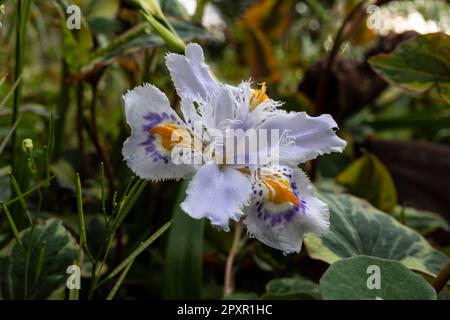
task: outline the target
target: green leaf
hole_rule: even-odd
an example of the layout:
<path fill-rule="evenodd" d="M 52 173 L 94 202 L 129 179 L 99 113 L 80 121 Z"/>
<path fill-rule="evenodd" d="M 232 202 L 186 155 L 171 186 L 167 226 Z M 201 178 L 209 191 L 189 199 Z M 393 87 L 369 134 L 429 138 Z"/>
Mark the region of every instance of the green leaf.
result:
<path fill-rule="evenodd" d="M 436 293 L 432 286 L 422 277 L 409 270 L 399 262 L 366 256 L 360 256 L 343 259 L 332 264 L 322 277 L 320 281 L 320 290 L 324 299 L 329 300 L 404 300 L 436 300 Z"/>
<path fill-rule="evenodd" d="M 449 232 L 450 230 L 450 226 L 448 222 L 442 217 L 439 214 L 423 210 L 417 210 L 413 208 L 397 206 L 393 212 L 393 216 L 397 218 L 400 222 L 424 235 L 426 235 L 438 229 L 440 229 Z"/>
<path fill-rule="evenodd" d="M 450 104 L 450 62 L 449 58 L 450 46 L 450 36 L 443 33 L 433 33 L 419 36 L 398 46 L 396 50 L 390 54 L 380 54 L 372 57 L 368 60 L 372 66 L 379 75 L 391 83 L 407 90 L 419 92 L 424 92 L 436 86 L 441 96 L 447 104 Z"/>
<path fill-rule="evenodd" d="M 257 300 L 258 298 L 257 294 L 253 292 L 237 292 L 223 298 L 223 300 Z"/>
<path fill-rule="evenodd" d="M 0 252 L 0 298 L 5 299 L 47 299 L 64 290 L 68 274 L 66 273 L 67 267 L 74 263 L 78 250 L 78 246 L 73 238 L 67 230 L 63 226 L 61 221 L 56 219 L 49 219 L 42 225 L 36 225 L 33 230 L 30 228 L 26 229 L 20 233 L 20 237 L 28 253 L 29 259 L 29 264 L 28 274 L 26 277 L 26 270 L 27 260 L 22 249 L 14 239 L 4 248 Z"/>
<path fill-rule="evenodd" d="M 367 152 L 360 158 L 355 161 L 336 178 L 337 182 L 347 187 L 349 193 L 368 200 L 371 204 L 383 211 L 389 212 L 392 211 L 397 203 L 397 192 L 392 178 L 389 172 L 376 156 Z"/>
<path fill-rule="evenodd" d="M 312 258 L 324 261 L 330 264 L 343 258 L 361 255 L 366 255 L 398 261 L 410 269 L 419 271 L 435 277 L 448 261 L 448 257 L 436 250 L 417 232 L 401 224 L 395 219 L 371 206 L 368 202 L 346 194 L 333 194 L 321 193 L 320 198 L 330 206 L 330 230 L 320 238 L 308 233 L 305 238 L 305 243 L 308 253 Z"/>
<path fill-rule="evenodd" d="M 92 60 L 83 68 L 83 72 L 88 72 L 93 69 L 97 64 L 108 64 L 113 62 L 120 57 L 140 50 L 160 47 L 164 45 L 164 41 L 159 34 L 153 31 L 147 23 L 143 23 L 127 31 L 115 39 L 105 47 L 97 50 L 93 55 Z M 172 24 L 174 28 L 180 36 L 182 40 L 187 42 L 196 39 L 213 39 L 213 36 L 203 28 L 187 22 L 179 22 L 173 21 Z"/>
<path fill-rule="evenodd" d="M 319 288 L 317 284 L 305 278 L 298 276 L 291 278 L 285 278 L 275 279 L 268 282 L 266 286 L 266 293 L 260 299 L 267 300 L 283 300 L 290 299 L 288 300 L 296 299 L 303 300 L 320 299 Z"/>
<path fill-rule="evenodd" d="M 204 220 L 196 220 L 190 217 L 180 209 L 180 204 L 184 199 L 188 182 L 184 181 L 181 186 L 180 190 L 173 214 L 173 226 L 170 231 L 166 255 L 164 281 L 164 297 L 171 299 L 197 299 L 201 298 L 202 272 L 203 243 L 204 225 Z"/>
<path fill-rule="evenodd" d="M 94 46 L 93 37 L 89 25 L 82 15 L 81 20 L 81 28 L 78 30 L 69 30 L 66 25 L 67 14 L 66 12 L 67 4 L 65 0 L 58 0 L 56 7 L 60 15 L 60 27 L 62 39 L 62 49 L 64 58 L 69 67 L 70 71 L 74 74 L 78 73 L 83 65 L 89 61 L 91 51 Z"/>

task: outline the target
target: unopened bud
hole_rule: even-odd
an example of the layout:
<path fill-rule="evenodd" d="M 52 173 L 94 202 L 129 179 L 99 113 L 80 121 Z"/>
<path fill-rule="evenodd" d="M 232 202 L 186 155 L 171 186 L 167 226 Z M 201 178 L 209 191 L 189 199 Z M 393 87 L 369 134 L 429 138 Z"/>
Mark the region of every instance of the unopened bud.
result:
<path fill-rule="evenodd" d="M 26 138 L 28 139 L 24 139 L 22 143 L 22 148 L 25 153 L 30 153 L 33 149 L 33 143 L 32 139 Z"/>

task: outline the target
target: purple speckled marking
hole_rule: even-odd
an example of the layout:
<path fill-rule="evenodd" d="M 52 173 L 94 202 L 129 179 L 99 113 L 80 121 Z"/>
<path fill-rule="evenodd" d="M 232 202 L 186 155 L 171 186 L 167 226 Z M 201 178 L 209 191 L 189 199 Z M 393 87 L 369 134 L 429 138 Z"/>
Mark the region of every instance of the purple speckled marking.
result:
<path fill-rule="evenodd" d="M 265 208 L 263 202 L 257 201 L 255 205 L 257 217 L 261 219 L 270 223 L 272 227 L 284 223 L 290 223 L 295 216 L 299 214 L 305 214 L 306 210 L 306 203 L 304 200 L 300 200 L 297 190 L 297 184 L 292 181 L 290 185 L 293 193 L 298 200 L 299 198 L 299 205 L 293 205 L 286 209 L 278 212 L 271 211 Z M 262 190 L 260 190 L 259 195 L 261 198 L 262 194 Z M 291 176 L 291 174 L 288 175 Z"/>
<path fill-rule="evenodd" d="M 142 126 L 142 130 L 149 135 L 148 136 L 147 139 L 139 145 L 145 146 L 145 150 L 148 155 L 153 158 L 153 162 L 162 161 L 166 164 L 169 162 L 168 156 L 161 154 L 155 145 L 156 137 L 154 134 L 149 134 L 150 130 L 164 121 L 170 120 L 175 121 L 177 120 L 174 115 L 170 115 L 165 112 L 161 114 L 151 112 L 144 116 L 144 118 L 148 122 Z"/>

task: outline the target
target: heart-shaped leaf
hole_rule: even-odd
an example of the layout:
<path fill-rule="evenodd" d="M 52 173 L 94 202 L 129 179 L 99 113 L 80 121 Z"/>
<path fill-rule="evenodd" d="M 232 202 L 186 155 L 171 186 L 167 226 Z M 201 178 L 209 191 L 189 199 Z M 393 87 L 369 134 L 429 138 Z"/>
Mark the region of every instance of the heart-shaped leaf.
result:
<path fill-rule="evenodd" d="M 402 88 L 418 92 L 423 92 L 428 90 L 433 87 L 437 88 L 441 96 L 446 103 L 450 105 L 450 61 L 449 57 L 450 49 L 450 36 L 443 33 L 433 33 L 419 36 L 398 46 L 396 50 L 390 54 L 380 54 L 372 57 L 368 60 L 378 74 L 389 82 Z"/>
<path fill-rule="evenodd" d="M 392 261 L 368 256 L 358 256 L 340 260 L 331 265 L 321 278 L 320 285 L 320 291 L 324 299 L 329 300 L 337 300 L 341 299 L 350 300 L 370 300 L 374 299 L 393 300 L 436 300 L 436 293 L 432 286 L 422 277 L 409 270 L 402 264 L 396 261 Z"/>
<path fill-rule="evenodd" d="M 20 233 L 20 238 L 23 243 L 23 248 L 18 244 L 16 240 L 12 240 L 7 246 L 0 251 L 0 298 L 7 299 L 45 299 L 54 297 L 63 291 L 68 277 L 67 268 L 74 263 L 78 250 L 78 246 L 74 239 L 64 227 L 61 221 L 56 219 L 49 219 L 42 225 L 36 225 L 33 229 L 29 228 L 24 230 Z M 25 251 L 28 252 L 28 260 L 26 257 Z M 25 271 L 28 264 L 28 272 Z"/>
<path fill-rule="evenodd" d="M 305 244 L 309 254 L 312 258 L 324 261 L 330 264 L 343 258 L 361 255 L 367 255 L 401 262 L 408 268 L 419 271 L 435 277 L 448 261 L 448 257 L 436 250 L 417 232 L 401 224 L 394 218 L 372 207 L 368 202 L 346 194 L 339 194 L 321 193 L 322 200 L 328 204 L 330 209 L 330 230 L 320 238 L 308 233 L 305 238 Z"/>

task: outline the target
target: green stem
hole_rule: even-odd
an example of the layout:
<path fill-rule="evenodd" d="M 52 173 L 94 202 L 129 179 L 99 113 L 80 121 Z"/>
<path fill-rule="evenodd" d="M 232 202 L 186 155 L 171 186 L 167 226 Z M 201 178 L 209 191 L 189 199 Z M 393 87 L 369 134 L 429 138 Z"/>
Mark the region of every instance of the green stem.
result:
<path fill-rule="evenodd" d="M 27 19 L 31 0 L 18 0 L 17 7 L 16 41 L 15 58 L 16 65 L 15 63 L 14 77 L 16 82 L 18 81 L 14 91 L 12 111 L 12 124 L 15 124 L 18 116 L 18 112 L 22 88 L 22 81 L 19 81 L 22 73 L 24 61 L 24 50 L 26 30 Z M 13 174 L 15 171 L 15 159 L 16 137 L 16 131 L 14 131 L 12 135 L 11 142 L 11 148 L 12 152 L 11 157 L 11 163 L 13 170 Z"/>
<path fill-rule="evenodd" d="M 208 0 L 197 0 L 197 3 L 195 12 L 192 18 L 194 22 L 199 23 L 201 23 L 203 18 L 204 12 L 206 5 L 208 2 Z"/>

